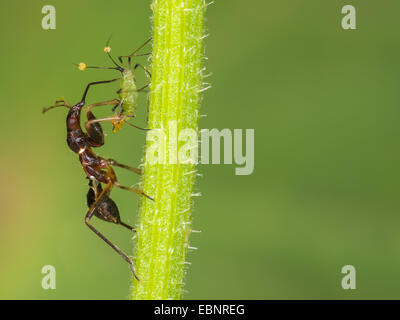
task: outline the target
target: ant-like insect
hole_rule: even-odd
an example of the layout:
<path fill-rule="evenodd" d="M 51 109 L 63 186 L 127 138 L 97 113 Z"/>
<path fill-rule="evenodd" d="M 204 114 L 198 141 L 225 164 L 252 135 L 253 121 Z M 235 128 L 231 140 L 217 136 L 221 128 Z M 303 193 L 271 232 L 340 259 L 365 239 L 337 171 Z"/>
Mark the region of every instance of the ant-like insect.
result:
<path fill-rule="evenodd" d="M 113 105 L 113 109 L 114 115 L 110 117 L 92 120 L 89 121 L 90 124 L 97 122 L 111 121 L 113 126 L 113 132 L 116 133 L 121 129 L 124 123 L 126 123 L 139 129 L 148 130 L 148 129 L 141 128 L 132 124 L 127 121 L 130 118 L 136 118 L 135 111 L 137 103 L 137 93 L 142 91 L 150 85 L 150 83 L 138 89 L 136 86 L 135 70 L 139 67 L 143 69 L 149 79 L 151 78 L 151 74 L 147 68 L 138 63 L 132 69 L 131 60 L 134 57 L 149 55 L 151 53 L 137 54 L 137 52 L 150 42 L 153 38 L 150 38 L 132 53 L 127 56 L 119 56 L 118 59 L 121 65 L 116 62 L 110 54 L 111 48 L 109 45 L 110 39 L 108 40 L 104 50 L 114 65 L 116 67 L 104 67 L 88 66 L 82 62 L 77 65 L 80 71 L 88 69 L 105 69 L 116 70 L 121 73 L 121 81 L 120 88 L 117 92 L 120 98 L 118 99 L 103 102 L 89 107 L 100 106 Z M 124 66 L 123 58 L 128 58 L 129 67 Z M 118 112 L 114 111 L 118 108 Z"/>
<path fill-rule="evenodd" d="M 89 121 L 85 123 L 86 133 L 82 130 L 80 123 L 80 118 L 82 109 L 85 104 L 86 96 L 90 87 L 94 85 L 109 83 L 119 79 L 114 79 L 102 81 L 92 82 L 88 84 L 85 90 L 81 101 L 71 107 L 65 100 L 58 100 L 55 105 L 43 109 L 43 114 L 51 109 L 58 107 L 67 107 L 69 110 L 66 120 L 67 128 L 67 144 L 72 151 L 78 154 L 83 168 L 86 174 L 89 179 L 95 181 L 95 196 L 94 201 L 90 201 L 91 205 L 85 217 L 85 222 L 87 226 L 109 245 L 128 262 L 131 268 L 133 275 L 138 279 L 134 270 L 131 260 L 120 250 L 114 245 L 90 224 L 90 220 L 93 215 L 99 215 L 105 217 L 101 208 L 105 205 L 111 208 L 111 201 L 109 194 L 114 186 L 146 197 L 151 200 L 154 200 L 139 189 L 123 186 L 119 183 L 112 166 L 124 168 L 140 175 L 142 170 L 121 164 L 112 159 L 105 159 L 95 154 L 91 148 L 104 145 L 104 135 L 100 124 L 97 122 L 95 117 L 88 107 L 86 113 Z M 101 186 L 100 183 L 104 183 L 105 187 L 100 191 Z M 106 215 L 109 218 L 114 215 Z M 115 210 L 111 211 L 115 214 Z"/>

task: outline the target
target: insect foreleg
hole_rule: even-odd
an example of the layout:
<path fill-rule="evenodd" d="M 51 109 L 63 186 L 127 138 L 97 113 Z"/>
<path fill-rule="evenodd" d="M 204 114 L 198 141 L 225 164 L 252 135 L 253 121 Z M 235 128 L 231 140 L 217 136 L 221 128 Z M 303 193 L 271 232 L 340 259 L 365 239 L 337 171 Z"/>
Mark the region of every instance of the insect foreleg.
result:
<path fill-rule="evenodd" d="M 44 107 L 42 110 L 42 113 L 44 113 L 50 110 L 51 109 L 53 109 L 59 107 L 66 107 L 70 109 L 71 107 L 65 100 L 61 99 L 62 100 L 58 100 L 54 103 L 56 104 L 48 107 Z"/>

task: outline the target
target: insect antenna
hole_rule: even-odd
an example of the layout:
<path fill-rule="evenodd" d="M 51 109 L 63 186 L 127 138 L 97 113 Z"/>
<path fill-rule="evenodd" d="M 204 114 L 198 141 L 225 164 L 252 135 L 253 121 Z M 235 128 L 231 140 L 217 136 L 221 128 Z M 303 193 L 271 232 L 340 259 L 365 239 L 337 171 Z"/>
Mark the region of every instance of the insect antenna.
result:
<path fill-rule="evenodd" d="M 124 68 L 117 64 L 116 62 L 110 54 L 111 48 L 109 45 L 112 35 L 110 35 L 110 36 L 106 43 L 106 46 L 104 47 L 104 51 L 108 56 L 112 62 L 115 66 L 116 67 L 104 67 L 92 66 L 88 66 L 84 63 L 82 62 L 78 64 L 74 64 L 78 67 L 78 69 L 82 71 L 86 69 L 103 69 L 116 70 L 120 72 L 124 72 Z"/>
<path fill-rule="evenodd" d="M 121 71 L 121 72 L 123 71 L 123 67 L 119 66 L 113 58 L 110 53 L 111 49 L 110 44 L 109 46 L 112 36 L 111 34 L 108 40 L 107 40 L 105 48 L 104 46 L 104 51 L 108 56 L 112 62 L 117 68 L 117 70 Z"/>
<path fill-rule="evenodd" d="M 107 54 L 110 59 L 116 67 L 117 68 L 112 68 L 115 69 L 121 72 L 125 69 L 124 68 L 118 65 L 111 55 L 110 53 L 111 49 L 110 47 L 105 47 L 104 50 Z"/>
<path fill-rule="evenodd" d="M 76 64 L 74 63 L 75 66 L 79 68 L 78 69 L 82 71 L 86 69 L 108 69 L 120 71 L 120 68 L 114 67 L 104 67 L 92 66 L 88 66 L 84 63 L 82 62 L 78 64 Z"/>

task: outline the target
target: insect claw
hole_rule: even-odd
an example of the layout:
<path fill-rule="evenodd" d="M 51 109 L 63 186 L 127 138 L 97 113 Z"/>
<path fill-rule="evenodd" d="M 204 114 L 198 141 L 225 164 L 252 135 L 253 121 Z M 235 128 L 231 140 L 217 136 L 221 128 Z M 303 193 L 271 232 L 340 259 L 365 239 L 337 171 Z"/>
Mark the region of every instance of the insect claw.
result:
<path fill-rule="evenodd" d="M 149 199 L 150 200 L 155 201 L 155 199 L 149 196 L 143 192 L 142 195 Z"/>
<path fill-rule="evenodd" d="M 140 280 L 136 274 L 135 270 L 134 269 L 132 264 L 131 263 L 129 264 L 134 277 L 136 278 L 136 280 L 140 282 Z"/>

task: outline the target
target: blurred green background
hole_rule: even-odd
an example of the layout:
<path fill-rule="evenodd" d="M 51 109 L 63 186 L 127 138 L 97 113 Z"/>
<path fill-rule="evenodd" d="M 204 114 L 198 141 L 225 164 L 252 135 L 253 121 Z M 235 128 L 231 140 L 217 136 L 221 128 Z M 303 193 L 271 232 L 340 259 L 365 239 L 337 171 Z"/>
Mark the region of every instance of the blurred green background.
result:
<path fill-rule="evenodd" d="M 190 266 L 186 280 L 186 299 L 309 299 L 400 298 L 400 220 L 399 209 L 400 153 L 398 148 L 400 105 L 400 53 L 398 1 L 319 1 L 315 0 L 269 1 L 219 1 L 209 7 L 207 13 L 206 66 L 213 74 L 208 80 L 213 87 L 205 93 L 202 108 L 201 128 L 255 128 L 255 172 L 249 176 L 234 176 L 234 165 L 200 165 L 196 191 L 202 191 L 202 197 L 196 199 L 193 217 L 194 228 L 203 232 L 191 235 L 191 245 L 200 249 L 189 253 Z M 2 1 L 0 5 L 2 49 L 0 55 L 1 128 L 0 187 L 0 299 L 124 299 L 129 295 L 130 271 L 126 264 L 85 226 L 87 183 L 76 155 L 69 151 L 65 142 L 65 110 L 61 108 L 42 115 L 40 110 L 63 95 L 71 103 L 77 102 L 88 81 L 108 79 L 117 75 L 111 71 L 95 70 L 80 72 L 71 64 L 84 61 L 92 65 L 109 65 L 102 49 L 111 33 L 113 54 L 128 54 L 151 35 L 150 1 L 84 1 Z M 106 146 L 98 150 L 100 154 L 134 166 L 140 164 L 145 134 L 127 126 L 117 136 L 112 134 L 108 125 Z M 95 225 L 121 248 L 132 254 L 131 233 L 119 227 L 95 220 Z M 125 220 L 135 224 L 139 197 L 117 190 L 112 194 Z M 357 31 L 341 29 L 341 8 L 349 3 L 357 8 Z M 357 272 L 357 289 L 345 291 L 341 287 L 341 267 L 348 264 L 355 265 Z M 48 3 L 57 9 L 57 29 L 44 31 L 41 27 L 41 8 Z M 46 264 L 54 265 L 57 273 L 57 290 L 43 290 L 41 269 Z M 117 86 L 107 85 L 90 91 L 89 102 L 96 102 L 114 95 Z M 118 170 L 119 180 L 128 186 L 139 181 L 136 176 Z M 145 126 L 146 96 L 142 100 L 137 123 Z M 109 108 L 100 108 L 95 115 L 109 115 Z"/>

